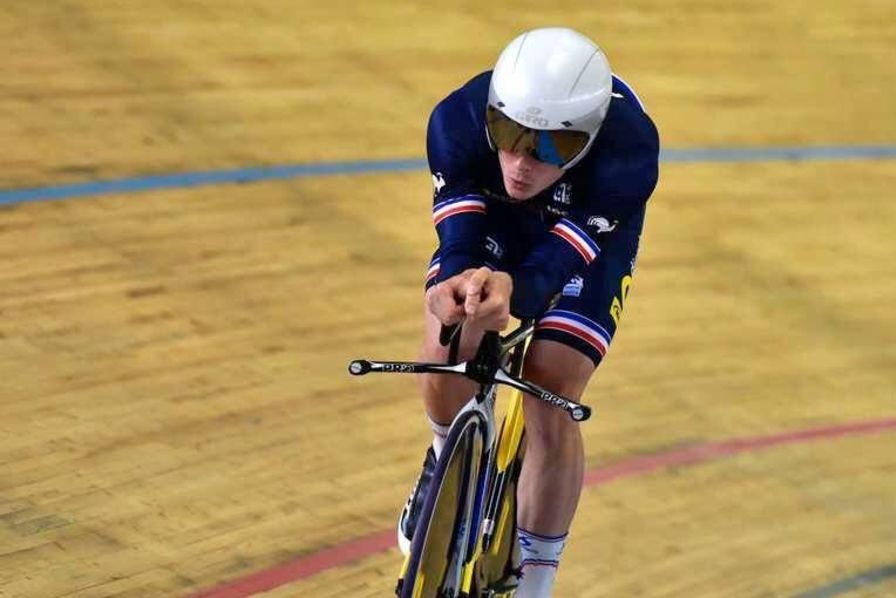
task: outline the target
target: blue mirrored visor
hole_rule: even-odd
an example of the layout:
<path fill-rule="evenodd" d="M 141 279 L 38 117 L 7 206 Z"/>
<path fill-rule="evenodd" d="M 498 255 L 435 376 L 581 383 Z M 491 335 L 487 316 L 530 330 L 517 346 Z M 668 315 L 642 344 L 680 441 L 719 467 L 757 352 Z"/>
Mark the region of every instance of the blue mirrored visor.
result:
<path fill-rule="evenodd" d="M 486 121 L 489 135 L 497 148 L 514 153 L 526 153 L 538 160 L 562 168 L 582 153 L 588 145 L 589 136 L 586 132 L 573 130 L 538 130 L 527 127 L 515 121 L 493 106 L 488 104 L 487 109 Z"/>

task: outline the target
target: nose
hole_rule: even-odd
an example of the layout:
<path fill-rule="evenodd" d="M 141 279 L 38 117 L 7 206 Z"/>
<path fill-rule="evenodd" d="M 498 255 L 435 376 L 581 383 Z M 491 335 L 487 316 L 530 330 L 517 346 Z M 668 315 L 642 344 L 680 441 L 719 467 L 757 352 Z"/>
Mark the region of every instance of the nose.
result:
<path fill-rule="evenodd" d="M 512 164 L 520 173 L 529 173 L 533 168 L 535 160 L 527 152 L 514 152 Z"/>

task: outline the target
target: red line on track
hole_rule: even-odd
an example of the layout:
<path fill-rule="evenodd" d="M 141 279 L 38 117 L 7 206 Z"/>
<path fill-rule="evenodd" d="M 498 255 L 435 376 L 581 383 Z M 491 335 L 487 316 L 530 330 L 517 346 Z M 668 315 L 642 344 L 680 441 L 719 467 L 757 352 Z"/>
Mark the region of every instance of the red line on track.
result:
<path fill-rule="evenodd" d="M 396 544 L 396 530 L 387 530 L 343 543 L 249 575 L 193 595 L 193 598 L 241 598 L 272 589 L 300 579 L 306 578 L 331 568 L 358 560 L 370 555 L 387 550 Z"/>
<path fill-rule="evenodd" d="M 896 417 L 807 429 L 773 435 L 704 443 L 657 454 L 634 457 L 585 472 L 585 486 L 596 486 L 620 479 L 648 473 L 669 467 L 693 465 L 721 458 L 778 446 L 850 436 L 858 436 L 880 432 L 896 430 Z M 388 549 L 395 545 L 395 531 L 390 529 L 336 545 L 276 566 L 228 582 L 193 595 L 192 598 L 243 598 L 309 577 L 335 567 L 342 566 Z"/>
<path fill-rule="evenodd" d="M 896 429 L 896 418 L 890 418 L 795 431 L 773 435 L 698 444 L 662 453 L 629 458 L 622 461 L 586 472 L 585 486 L 607 483 L 616 479 L 642 474 L 669 467 L 685 465 L 693 465 L 718 458 L 784 445 L 826 439 L 867 434 Z"/>

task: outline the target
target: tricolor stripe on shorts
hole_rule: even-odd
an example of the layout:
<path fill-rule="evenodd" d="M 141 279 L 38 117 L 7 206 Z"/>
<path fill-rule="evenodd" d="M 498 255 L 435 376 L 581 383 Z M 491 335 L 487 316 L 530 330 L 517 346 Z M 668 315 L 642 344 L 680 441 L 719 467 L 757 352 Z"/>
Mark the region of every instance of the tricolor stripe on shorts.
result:
<path fill-rule="evenodd" d="M 438 275 L 440 270 L 440 258 L 436 256 L 431 262 L 427 271 L 426 275 L 425 282 L 428 283 Z"/>
<path fill-rule="evenodd" d="M 474 195 L 467 195 L 461 197 L 447 200 L 436 204 L 433 208 L 433 221 L 436 226 L 449 217 L 464 213 L 486 213 L 486 203 L 480 196 Z"/>
<path fill-rule="evenodd" d="M 606 353 L 612 336 L 599 324 L 582 315 L 566 310 L 550 310 L 537 323 L 536 329 L 544 329 L 561 331 L 571 335 L 589 344 L 603 357 Z"/>
<path fill-rule="evenodd" d="M 597 244 L 589 237 L 587 233 L 568 219 L 563 218 L 549 231 L 560 237 L 569 243 L 583 258 L 588 265 L 599 255 L 600 250 Z"/>

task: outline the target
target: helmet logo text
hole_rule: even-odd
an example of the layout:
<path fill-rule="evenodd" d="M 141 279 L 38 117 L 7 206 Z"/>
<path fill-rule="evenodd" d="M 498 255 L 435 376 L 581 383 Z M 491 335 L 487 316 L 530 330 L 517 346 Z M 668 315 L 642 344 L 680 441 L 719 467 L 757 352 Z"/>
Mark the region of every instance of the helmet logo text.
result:
<path fill-rule="evenodd" d="M 519 112 L 514 115 L 514 119 L 519 122 L 526 123 L 541 127 L 547 127 L 551 124 L 548 119 L 524 112 Z"/>

